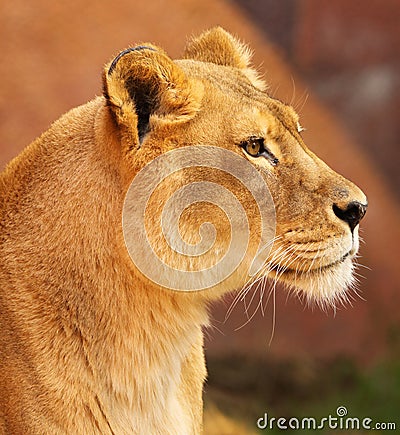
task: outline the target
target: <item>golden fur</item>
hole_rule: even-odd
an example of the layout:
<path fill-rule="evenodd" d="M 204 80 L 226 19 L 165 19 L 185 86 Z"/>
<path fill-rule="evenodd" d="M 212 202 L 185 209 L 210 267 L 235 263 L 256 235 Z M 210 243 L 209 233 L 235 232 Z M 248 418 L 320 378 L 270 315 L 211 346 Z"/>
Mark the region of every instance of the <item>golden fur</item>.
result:
<path fill-rule="evenodd" d="M 151 282 L 135 268 L 125 247 L 121 224 L 122 209 L 126 192 L 135 175 L 150 161 L 169 150 L 190 145 L 206 144 L 225 148 L 250 161 L 264 174 L 276 207 L 276 241 L 262 273 L 302 290 L 306 296 L 321 301 L 331 301 L 341 296 L 352 281 L 352 258 L 358 249 L 357 228 L 352 234 L 347 223 L 334 213 L 333 204 L 344 210 L 350 202 L 366 203 L 365 196 L 357 187 L 333 171 L 306 148 L 299 133 L 298 118 L 293 109 L 270 97 L 263 91 L 264 85 L 250 65 L 248 49 L 223 30 L 217 27 L 189 43 L 183 60 L 173 61 L 160 49 L 151 45 L 124 52 L 104 69 L 104 95 L 65 114 L 9 164 L 0 177 L 0 284 L 0 434 L 172 434 L 200 434 L 202 425 L 202 392 L 205 375 L 202 327 L 208 324 L 207 303 L 227 291 L 238 290 L 247 284 L 246 271 L 259 241 L 259 218 L 250 211 L 251 244 L 243 266 L 223 283 L 207 290 L 189 293 L 168 290 Z M 249 157 L 238 144 L 253 135 L 263 136 L 280 163 L 273 167 L 267 159 Z M 190 243 L 197 242 L 192 226 L 208 220 L 215 221 L 215 207 L 205 206 L 200 217 L 194 213 L 184 215 L 181 231 Z M 256 209 L 244 190 L 237 186 L 237 195 L 249 211 Z M 223 248 L 226 244 L 222 218 L 215 223 L 219 237 L 216 243 Z M 218 182 L 227 185 L 235 180 L 218 176 Z M 163 190 L 168 193 L 177 187 L 166 184 Z M 155 201 L 149 215 L 158 215 Z M 177 186 L 185 183 L 184 177 L 176 177 Z M 206 171 L 196 177 L 214 176 Z"/>

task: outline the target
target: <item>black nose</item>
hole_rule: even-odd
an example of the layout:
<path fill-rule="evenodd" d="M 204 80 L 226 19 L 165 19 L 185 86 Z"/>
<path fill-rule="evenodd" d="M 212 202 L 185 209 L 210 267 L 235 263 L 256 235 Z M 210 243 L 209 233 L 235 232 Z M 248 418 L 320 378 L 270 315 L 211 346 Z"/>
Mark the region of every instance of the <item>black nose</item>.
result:
<path fill-rule="evenodd" d="M 349 203 L 346 209 L 342 209 L 335 204 L 333 206 L 333 210 L 336 216 L 340 219 L 348 223 L 350 227 L 351 231 L 353 231 L 365 214 L 367 209 L 367 205 L 355 201 Z"/>

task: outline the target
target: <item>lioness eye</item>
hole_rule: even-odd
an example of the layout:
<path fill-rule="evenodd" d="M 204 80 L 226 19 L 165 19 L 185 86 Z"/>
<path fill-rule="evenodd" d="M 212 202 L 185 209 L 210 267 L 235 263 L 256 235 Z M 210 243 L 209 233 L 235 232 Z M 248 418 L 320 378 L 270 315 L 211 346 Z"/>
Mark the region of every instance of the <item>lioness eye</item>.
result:
<path fill-rule="evenodd" d="M 249 142 L 248 140 L 245 146 L 245 149 L 247 153 L 254 157 L 258 157 L 262 148 L 262 143 L 260 143 L 260 139 L 251 139 Z"/>
<path fill-rule="evenodd" d="M 277 158 L 264 146 L 264 139 L 262 138 L 252 137 L 247 140 L 242 142 L 240 145 L 250 156 L 254 157 L 258 157 L 262 156 L 268 159 L 273 166 L 274 166 L 279 162 Z"/>

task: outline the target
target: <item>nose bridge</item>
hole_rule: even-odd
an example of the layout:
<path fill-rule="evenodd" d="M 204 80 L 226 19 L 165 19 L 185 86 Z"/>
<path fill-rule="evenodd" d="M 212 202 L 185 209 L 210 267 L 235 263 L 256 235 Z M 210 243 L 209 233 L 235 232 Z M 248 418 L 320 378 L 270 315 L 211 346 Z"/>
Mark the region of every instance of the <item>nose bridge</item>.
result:
<path fill-rule="evenodd" d="M 332 186 L 332 191 L 331 193 L 333 202 L 341 209 L 346 209 L 350 203 L 358 203 L 363 205 L 367 205 L 367 199 L 364 193 L 356 184 L 337 173 L 331 170 L 333 179 Z"/>
<path fill-rule="evenodd" d="M 347 208 L 348 204 L 352 202 L 356 202 L 362 204 L 367 204 L 367 198 L 363 191 L 354 183 L 338 173 L 327 165 L 327 164 L 313 153 L 307 150 L 312 159 L 315 170 L 320 174 L 319 179 L 319 190 L 325 193 L 323 194 L 329 197 L 331 201 L 337 205 L 338 207 L 343 209 Z"/>

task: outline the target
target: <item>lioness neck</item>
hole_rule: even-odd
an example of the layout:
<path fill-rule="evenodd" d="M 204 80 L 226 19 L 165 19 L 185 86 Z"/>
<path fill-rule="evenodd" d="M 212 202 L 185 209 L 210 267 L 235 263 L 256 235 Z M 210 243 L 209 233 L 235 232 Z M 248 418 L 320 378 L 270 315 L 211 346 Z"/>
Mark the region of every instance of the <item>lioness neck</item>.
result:
<path fill-rule="evenodd" d="M 8 397 L 5 407 L 12 407 L 13 400 L 25 401 L 32 410 L 29 423 L 19 416 L 13 420 L 17 431 L 23 427 L 36 427 L 39 433 L 166 433 L 165 428 L 180 428 L 172 433 L 189 433 L 198 430 L 193 414 L 202 412 L 182 400 L 192 370 L 196 373 L 198 396 L 192 402 L 199 403 L 205 372 L 202 351 L 202 325 L 207 324 L 206 303 L 197 296 L 149 287 L 135 275 L 124 247 L 120 220 L 125 186 L 123 162 L 117 144 L 93 128 L 97 118 L 106 116 L 101 98 L 67 114 L 40 139 L 40 146 L 33 144 L 24 152 L 24 158 L 13 162 L 3 175 L 11 189 L 2 193 L 5 200 L 0 210 L 6 234 L 13 234 L 0 242 L 1 257 L 8 259 L 0 267 L 0 275 L 14 277 L 2 294 L 14 296 L 0 301 L 0 306 L 5 316 L 0 316 L 0 329 L 5 330 L 17 329 L 9 336 L 22 335 L 23 348 L 9 342 L 0 343 L 8 359 L 0 364 L 13 366 L 13 381 L 1 379 Z M 49 262 L 51 252 L 52 275 L 40 266 Z M 24 398 L 15 388 L 24 385 Z M 56 135 L 72 136 L 71 140 L 60 139 Z M 44 232 L 42 228 L 52 228 L 52 233 Z M 79 125 L 79 133 L 74 132 L 74 127 Z M 64 144 L 58 150 L 56 143 Z M 195 367 L 192 361 L 200 361 Z"/>

